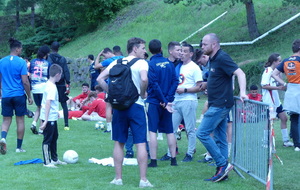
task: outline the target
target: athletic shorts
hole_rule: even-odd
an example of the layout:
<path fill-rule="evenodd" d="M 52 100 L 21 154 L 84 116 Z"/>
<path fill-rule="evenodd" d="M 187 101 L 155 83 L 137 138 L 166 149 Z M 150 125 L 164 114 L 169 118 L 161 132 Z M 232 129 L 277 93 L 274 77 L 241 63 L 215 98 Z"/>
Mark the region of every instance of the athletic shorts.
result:
<path fill-rule="evenodd" d="M 69 99 L 67 95 L 65 94 L 66 90 L 66 86 L 58 85 L 57 84 L 57 88 L 59 97 L 59 102 L 65 102 Z"/>
<path fill-rule="evenodd" d="M 280 106 L 276 108 L 277 117 L 279 118 L 278 114 L 282 113 L 283 112 L 284 112 L 282 104 Z"/>
<path fill-rule="evenodd" d="M 33 94 L 33 98 L 36 105 L 36 106 L 40 107 L 41 106 L 43 94 Z"/>
<path fill-rule="evenodd" d="M 160 105 L 150 104 L 149 104 L 147 112 L 148 119 L 148 123 L 149 131 L 156 133 L 157 131 L 161 133 L 165 133 L 170 134 L 168 133 L 173 133 L 172 117 L 172 113 L 169 112 Z"/>
<path fill-rule="evenodd" d="M 15 111 L 15 115 L 18 116 L 23 116 L 27 114 L 27 109 L 26 102 L 27 98 L 26 95 L 21 96 L 11 97 L 2 98 L 2 105 L 1 103 L 2 110 L 1 114 L 5 117 L 12 117 L 14 114 L 13 112 Z"/>
<path fill-rule="evenodd" d="M 126 143 L 128 136 L 128 129 L 130 128 L 132 132 L 133 138 L 133 143 L 135 144 L 142 143 L 146 143 L 147 141 L 147 128 L 145 111 L 144 106 L 134 103 L 134 104 L 129 107 L 129 108 L 125 110 L 120 111 L 122 110 L 113 109 L 112 128 L 112 140 L 117 141 L 121 143 Z"/>

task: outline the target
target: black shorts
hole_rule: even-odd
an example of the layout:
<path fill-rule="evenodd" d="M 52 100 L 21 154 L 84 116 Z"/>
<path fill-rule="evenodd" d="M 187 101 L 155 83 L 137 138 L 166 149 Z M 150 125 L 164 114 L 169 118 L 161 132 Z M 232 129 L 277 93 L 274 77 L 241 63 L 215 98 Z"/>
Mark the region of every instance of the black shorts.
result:
<path fill-rule="evenodd" d="M 23 116 L 27 114 L 27 107 L 26 102 L 27 98 L 25 94 L 22 96 L 10 97 L 2 98 L 2 105 L 1 103 L 2 110 L 1 114 L 5 117 L 12 117 L 14 114 L 14 110 L 16 116 Z"/>
<path fill-rule="evenodd" d="M 66 86 L 58 85 L 57 84 L 57 88 L 59 97 L 59 102 L 65 102 L 69 99 L 67 95 L 65 94 L 66 90 Z"/>
<path fill-rule="evenodd" d="M 33 98 L 36 105 L 36 106 L 40 107 L 41 106 L 43 94 L 33 94 Z"/>

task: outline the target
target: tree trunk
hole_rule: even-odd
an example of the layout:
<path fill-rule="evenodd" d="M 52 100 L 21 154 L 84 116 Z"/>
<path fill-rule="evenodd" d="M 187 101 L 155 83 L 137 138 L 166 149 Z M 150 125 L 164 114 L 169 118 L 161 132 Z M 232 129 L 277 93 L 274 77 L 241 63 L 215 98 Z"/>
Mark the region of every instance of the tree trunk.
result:
<path fill-rule="evenodd" d="M 34 28 L 35 26 L 35 10 L 34 3 L 31 7 L 31 14 L 30 18 L 31 22 L 31 27 Z"/>
<path fill-rule="evenodd" d="M 257 27 L 256 17 L 254 7 L 253 1 L 251 0 L 247 0 L 249 1 L 245 2 L 247 15 L 247 21 L 249 34 L 251 39 L 254 39 L 261 35 L 260 34 Z"/>
<path fill-rule="evenodd" d="M 20 21 L 20 17 L 19 13 L 20 11 L 20 7 L 19 0 L 16 0 L 16 32 L 18 30 L 21 25 Z"/>

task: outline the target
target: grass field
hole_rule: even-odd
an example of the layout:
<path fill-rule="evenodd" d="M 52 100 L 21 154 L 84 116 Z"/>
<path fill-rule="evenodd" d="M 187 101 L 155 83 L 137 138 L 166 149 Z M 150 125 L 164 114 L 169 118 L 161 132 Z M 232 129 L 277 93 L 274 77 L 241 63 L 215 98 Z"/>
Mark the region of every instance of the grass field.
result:
<path fill-rule="evenodd" d="M 70 189 L 138 189 L 138 185 L 139 179 L 137 166 L 123 166 L 123 180 L 124 186 L 118 187 L 108 184 L 114 177 L 114 168 L 95 164 L 88 163 L 88 159 L 92 157 L 100 159 L 112 156 L 113 143 L 110 139 L 110 134 L 102 133 L 102 130 L 95 130 L 93 122 L 78 121 L 70 120 L 70 131 L 63 131 L 63 120 L 59 120 L 59 129 L 58 152 L 59 159 L 62 159 L 63 154 L 66 150 L 73 149 L 79 154 L 79 162 L 72 165 L 60 166 L 56 169 L 42 167 L 42 164 L 37 164 L 14 166 L 15 162 L 37 158 L 42 158 L 41 144 L 43 137 L 40 135 L 33 135 L 30 130 L 30 126 L 32 119 L 26 118 L 26 131 L 23 146 L 27 153 L 15 153 L 16 141 L 16 124 L 13 122 L 7 137 L 7 145 L 8 151 L 6 155 L 0 155 L 0 161 L 1 179 L 0 177 L 1 190 L 15 189 L 19 190 L 46 189 L 53 189 L 57 190 Z M 200 155 L 206 151 L 201 143 L 197 140 L 197 151 L 191 163 L 184 163 L 180 162 L 184 158 L 187 147 L 187 141 L 184 133 L 182 138 L 178 143 L 180 153 L 177 158 L 179 163 L 179 167 L 171 167 L 168 162 L 158 161 L 158 168 L 148 168 L 148 178 L 153 185 L 155 185 L 155 189 L 197 189 L 248 190 L 265 189 L 264 185 L 244 173 L 245 179 L 240 178 L 235 172 L 230 172 L 230 180 L 219 183 L 206 182 L 202 180 L 209 177 L 216 171 L 214 167 L 196 162 L 203 157 Z M 277 146 L 277 152 L 285 164 L 283 166 L 274 158 L 274 189 L 297 189 L 297 178 L 300 174 L 298 169 L 299 153 L 290 148 L 282 148 L 282 144 L 280 131 L 278 127 L 279 122 L 276 122 Z M 158 157 L 162 156 L 166 150 L 166 139 L 164 136 L 164 141 L 159 141 Z M 206 98 L 202 97 L 199 102 L 198 115 Z M 74 95 L 80 93 L 79 89 L 72 89 L 71 93 Z M 35 106 L 29 106 L 30 110 L 34 110 Z"/>

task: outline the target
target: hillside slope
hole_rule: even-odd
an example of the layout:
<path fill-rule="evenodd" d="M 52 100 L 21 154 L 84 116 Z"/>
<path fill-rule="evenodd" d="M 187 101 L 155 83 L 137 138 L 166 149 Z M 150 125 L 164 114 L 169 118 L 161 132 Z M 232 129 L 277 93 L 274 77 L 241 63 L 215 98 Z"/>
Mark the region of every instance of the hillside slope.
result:
<path fill-rule="evenodd" d="M 169 41 L 180 41 L 188 36 L 224 12 L 229 11 L 226 15 L 187 41 L 190 43 L 199 43 L 200 39 L 207 33 L 213 32 L 218 34 L 222 42 L 241 41 L 249 41 L 246 19 L 246 13 L 244 5 L 239 3 L 230 8 L 228 3 L 221 6 L 215 5 L 211 6 L 203 5 L 201 9 L 198 7 L 187 7 L 181 4 L 175 5 L 166 4 L 159 0 L 140 0 L 139 3 L 126 8 L 119 13 L 116 18 L 106 23 L 102 23 L 96 31 L 76 39 L 62 48 L 61 53 L 66 56 L 74 58 L 85 57 L 89 54 L 97 55 L 99 51 L 106 47 L 112 47 L 115 45 L 120 45 L 124 53 L 126 53 L 126 42 L 131 37 L 140 37 L 148 41 L 155 38 L 161 40 L 164 46 L 164 52 L 167 52 L 166 47 Z M 243 62 L 262 61 L 266 60 L 268 55 L 273 52 L 279 52 L 284 57 L 291 55 L 291 43 L 294 39 L 299 38 L 298 34 L 300 23 L 300 17 L 292 22 L 253 45 L 245 46 L 239 46 L 223 47 L 232 57 L 238 63 Z M 281 0 L 273 0 L 271 4 L 269 0 L 261 0 L 259 1 L 254 1 L 258 25 L 260 33 L 262 34 L 298 13 L 299 8 L 295 7 L 282 7 Z"/>

